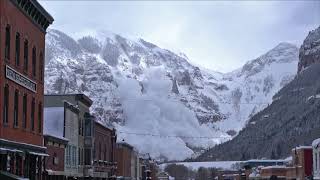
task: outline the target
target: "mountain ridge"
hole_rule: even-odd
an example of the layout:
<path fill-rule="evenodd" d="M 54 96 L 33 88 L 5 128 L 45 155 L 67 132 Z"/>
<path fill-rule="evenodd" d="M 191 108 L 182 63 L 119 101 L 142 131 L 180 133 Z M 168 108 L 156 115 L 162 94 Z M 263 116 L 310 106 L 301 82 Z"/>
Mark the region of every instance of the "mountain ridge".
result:
<path fill-rule="evenodd" d="M 256 61 L 270 60 L 269 64 L 259 64 L 254 67 L 260 71 L 243 71 L 246 73 L 236 73 L 224 74 L 202 69 L 189 63 L 187 57 L 178 55 L 169 50 L 163 49 L 144 40 L 133 41 L 116 34 L 109 34 L 105 37 L 85 36 L 75 40 L 61 31 L 50 29 L 47 34 L 46 51 L 45 92 L 49 94 L 74 93 L 86 93 L 94 102 L 91 110 L 102 123 L 114 124 L 118 130 L 138 132 L 147 130 L 155 134 L 166 134 L 178 136 L 195 136 L 224 137 L 203 141 L 188 140 L 181 138 L 170 140 L 168 148 L 160 144 L 164 141 L 157 139 L 152 145 L 147 145 L 143 142 L 136 142 L 132 135 L 124 134 L 118 134 L 119 138 L 126 139 L 140 151 L 145 152 L 150 148 L 152 156 L 170 160 L 175 158 L 168 149 L 174 149 L 181 152 L 175 154 L 180 160 L 190 157 L 195 152 L 192 147 L 206 148 L 231 138 L 245 125 L 250 116 L 265 107 L 265 104 L 255 104 L 255 102 L 266 102 L 270 103 L 275 92 L 294 77 L 298 60 L 298 50 L 287 44 L 283 44 L 283 50 L 270 50 L 268 58 L 257 57 Z M 137 110 L 142 114 L 137 114 L 132 110 L 132 106 L 141 106 L 150 111 Z M 180 112 L 189 116 L 179 116 L 165 106 L 165 104 Z M 171 127 L 167 130 L 163 130 L 174 121 L 178 123 L 179 128 Z M 141 128 L 133 125 L 142 122 Z M 283 73 L 283 67 L 287 67 L 288 72 Z M 276 68 L 276 73 L 270 70 Z M 150 137 L 143 137 L 145 141 Z M 252 72 L 251 76 L 246 72 Z M 129 89 L 133 89 L 130 95 Z M 177 143 L 179 147 L 175 149 Z M 240 119 L 236 118 L 240 115 Z"/>

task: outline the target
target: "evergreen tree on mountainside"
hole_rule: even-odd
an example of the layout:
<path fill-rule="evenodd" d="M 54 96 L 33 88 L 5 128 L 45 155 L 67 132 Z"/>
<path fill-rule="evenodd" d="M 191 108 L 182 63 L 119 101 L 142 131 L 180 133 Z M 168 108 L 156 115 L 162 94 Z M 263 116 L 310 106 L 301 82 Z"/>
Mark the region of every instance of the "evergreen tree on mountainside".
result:
<path fill-rule="evenodd" d="M 295 79 L 285 86 L 277 93 L 274 95 L 272 104 L 252 117 L 249 121 L 244 129 L 239 132 L 238 136 L 227 142 L 214 147 L 207 152 L 199 156 L 197 160 L 205 161 L 208 160 L 243 160 L 255 158 L 267 158 L 276 159 L 288 157 L 291 153 L 291 149 L 300 145 L 311 145 L 313 140 L 320 137 L 320 63 L 315 60 L 310 60 L 311 57 L 320 57 L 320 27 L 310 33 L 304 42 L 313 45 L 311 46 L 302 45 L 300 51 L 300 59 L 299 66 L 300 70 Z M 305 63 L 306 58 L 309 60 Z M 300 67 L 303 63 L 304 67 Z M 310 56 L 310 53 L 315 53 Z M 306 49 L 307 47 L 312 49 Z"/>

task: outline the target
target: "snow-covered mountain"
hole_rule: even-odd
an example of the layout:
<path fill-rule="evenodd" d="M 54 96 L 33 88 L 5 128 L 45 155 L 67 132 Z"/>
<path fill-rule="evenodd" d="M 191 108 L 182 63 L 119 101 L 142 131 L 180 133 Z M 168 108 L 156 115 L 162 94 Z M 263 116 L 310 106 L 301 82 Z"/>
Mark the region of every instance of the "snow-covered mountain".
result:
<path fill-rule="evenodd" d="M 73 93 L 83 93 L 89 96 L 94 102 L 92 111 L 100 121 L 107 124 L 111 123 L 117 128 L 119 140 L 125 139 L 128 143 L 133 144 L 141 153 L 149 153 L 154 157 L 170 160 L 181 160 L 193 155 L 196 149 L 205 148 L 229 139 L 245 126 L 248 118 L 272 102 L 272 96 L 295 76 L 298 59 L 298 49 L 293 45 L 286 43 L 282 43 L 260 57 L 245 64 L 242 68 L 226 74 L 212 71 L 197 67 L 189 63 L 187 57 L 159 47 L 142 39 L 131 40 L 116 34 L 101 31 L 76 40 L 57 30 L 49 30 L 46 39 L 46 51 L 45 92 L 50 94 Z"/>

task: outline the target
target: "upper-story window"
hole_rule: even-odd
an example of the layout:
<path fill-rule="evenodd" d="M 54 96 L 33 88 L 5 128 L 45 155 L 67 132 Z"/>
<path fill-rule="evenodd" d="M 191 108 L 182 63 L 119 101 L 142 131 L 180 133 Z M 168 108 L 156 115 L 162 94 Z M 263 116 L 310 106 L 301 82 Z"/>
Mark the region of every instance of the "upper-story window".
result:
<path fill-rule="evenodd" d="M 10 44 L 11 38 L 10 40 L 11 29 L 10 25 L 7 25 L 5 31 L 6 32 L 5 35 L 5 54 L 4 52 L 5 56 L 5 59 L 8 59 L 9 61 L 10 57 Z"/>
<path fill-rule="evenodd" d="M 27 71 L 28 71 L 28 59 L 29 54 L 28 50 L 29 52 L 28 44 L 28 40 L 25 40 L 24 43 L 24 70 Z"/>
<path fill-rule="evenodd" d="M 40 52 L 39 61 L 39 73 L 40 81 L 43 81 L 43 73 L 44 67 L 43 65 L 44 61 L 43 57 L 44 59 L 44 57 L 42 52 Z"/>
<path fill-rule="evenodd" d="M 8 114 L 9 98 L 9 87 L 7 83 L 4 88 L 4 98 L 3 113 L 3 120 L 6 125 L 8 122 Z"/>
<path fill-rule="evenodd" d="M 26 128 L 26 126 L 27 122 L 26 124 L 27 118 L 27 94 L 24 94 L 23 99 L 23 112 L 22 127 L 25 128 Z"/>
<path fill-rule="evenodd" d="M 92 129 L 92 120 L 90 118 L 86 118 L 85 121 L 85 136 L 91 136 L 92 135 L 92 131 L 91 133 Z"/>
<path fill-rule="evenodd" d="M 41 133 L 42 131 L 42 103 L 40 102 L 38 106 L 38 132 Z"/>
<path fill-rule="evenodd" d="M 33 77 L 36 77 L 36 55 L 37 57 L 36 52 L 36 47 L 33 47 L 32 52 L 32 73 Z"/>
<path fill-rule="evenodd" d="M 15 62 L 16 66 L 19 66 L 20 62 L 20 34 L 18 33 L 16 33 L 15 46 Z"/>
<path fill-rule="evenodd" d="M 31 107 L 31 130 L 34 131 L 35 116 L 35 98 L 32 98 Z"/>
<path fill-rule="evenodd" d="M 15 90 L 14 101 L 14 119 L 13 123 L 14 127 L 17 127 L 18 125 L 18 119 L 19 107 L 18 109 L 19 105 L 19 91 L 17 90 Z"/>

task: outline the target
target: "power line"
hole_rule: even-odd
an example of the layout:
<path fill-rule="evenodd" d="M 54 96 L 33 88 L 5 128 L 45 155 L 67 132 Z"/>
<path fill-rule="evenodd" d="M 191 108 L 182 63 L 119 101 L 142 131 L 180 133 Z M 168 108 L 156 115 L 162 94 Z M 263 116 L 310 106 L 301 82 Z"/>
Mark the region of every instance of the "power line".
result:
<path fill-rule="evenodd" d="M 216 104 L 241 104 L 256 105 L 260 105 L 262 104 L 267 105 L 271 103 L 272 102 L 241 102 L 237 103 L 229 102 L 219 102 L 213 101 L 215 105 Z M 124 101 L 156 101 L 153 99 L 124 99 Z M 169 99 L 177 102 L 182 102 L 178 100 L 177 100 Z"/>
<path fill-rule="evenodd" d="M 206 136 L 185 136 L 169 135 L 152 134 L 150 133 L 138 133 L 132 132 L 116 131 L 119 133 L 123 134 L 127 134 L 141 136 L 148 136 L 164 138 L 176 138 L 193 139 L 228 139 L 231 137 L 226 137 L 210 136 L 212 137 Z"/>

